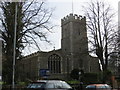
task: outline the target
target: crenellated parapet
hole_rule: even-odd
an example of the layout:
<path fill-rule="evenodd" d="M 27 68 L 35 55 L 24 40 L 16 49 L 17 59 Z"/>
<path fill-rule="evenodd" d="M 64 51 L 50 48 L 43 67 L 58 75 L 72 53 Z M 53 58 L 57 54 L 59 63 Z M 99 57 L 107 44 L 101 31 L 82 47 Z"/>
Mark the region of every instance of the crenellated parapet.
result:
<path fill-rule="evenodd" d="M 61 20 L 61 25 L 65 24 L 71 21 L 80 22 L 86 22 L 86 17 L 84 16 L 79 15 L 75 14 L 72 14 L 72 13 L 68 15 L 62 19 Z"/>

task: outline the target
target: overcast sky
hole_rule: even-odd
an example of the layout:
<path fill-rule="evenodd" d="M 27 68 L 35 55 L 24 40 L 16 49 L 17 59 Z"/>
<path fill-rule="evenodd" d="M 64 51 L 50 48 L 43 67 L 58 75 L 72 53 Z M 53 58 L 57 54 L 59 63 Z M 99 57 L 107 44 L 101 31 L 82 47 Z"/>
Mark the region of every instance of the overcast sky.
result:
<path fill-rule="evenodd" d="M 52 22 L 54 25 L 58 25 L 53 29 L 53 33 L 50 33 L 48 36 L 52 44 L 53 45 L 49 45 L 45 43 L 41 43 L 40 46 L 42 51 L 50 51 L 54 49 L 55 46 L 55 49 L 60 49 L 61 47 L 61 19 L 73 12 L 74 14 L 83 15 L 84 15 L 82 6 L 91 1 L 92 0 L 46 0 L 46 4 L 48 8 L 49 7 L 55 8 L 54 13 L 53 11 Z M 116 12 L 118 11 L 118 4 L 119 0 L 104 0 L 104 1 L 109 3 Z M 31 53 L 32 51 L 32 53 L 36 51 L 37 50 L 32 50 L 30 53 L 29 51 L 24 53 L 28 54 Z M 116 16 L 116 20 L 117 22 L 117 18 Z"/>

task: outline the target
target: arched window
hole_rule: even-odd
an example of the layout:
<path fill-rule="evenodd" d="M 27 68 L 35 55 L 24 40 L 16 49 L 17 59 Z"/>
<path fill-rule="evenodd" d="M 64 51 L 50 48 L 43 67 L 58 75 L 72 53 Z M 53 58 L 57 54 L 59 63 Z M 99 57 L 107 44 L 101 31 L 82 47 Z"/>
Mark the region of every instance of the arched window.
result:
<path fill-rule="evenodd" d="M 48 69 L 49 69 L 51 73 L 61 73 L 61 59 L 59 55 L 55 54 L 54 54 L 50 56 L 49 55 L 48 62 Z"/>

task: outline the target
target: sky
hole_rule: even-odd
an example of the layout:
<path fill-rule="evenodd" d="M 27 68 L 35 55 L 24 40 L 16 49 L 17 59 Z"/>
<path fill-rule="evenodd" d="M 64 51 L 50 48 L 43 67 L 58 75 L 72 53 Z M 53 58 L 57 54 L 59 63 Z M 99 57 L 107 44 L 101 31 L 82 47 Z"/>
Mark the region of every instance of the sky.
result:
<path fill-rule="evenodd" d="M 61 48 L 61 19 L 65 17 L 71 13 L 80 15 L 84 16 L 84 14 L 82 6 L 85 5 L 87 4 L 85 3 L 88 3 L 92 0 L 46 0 L 46 6 L 51 8 L 55 8 L 54 9 L 52 17 L 52 24 L 57 26 L 51 31 L 53 32 L 48 34 L 48 38 L 51 42 L 53 44 L 48 44 L 44 42 L 41 42 L 40 47 L 42 51 L 50 51 L 54 49 L 56 49 L 56 50 Z M 117 14 L 118 8 L 118 4 L 119 0 L 103 0 L 106 2 L 112 6 L 112 7 L 115 11 Z M 36 52 L 37 51 L 36 49 L 32 49 L 31 51 L 24 50 L 26 51 L 24 52 L 26 55 L 32 53 Z M 117 17 L 118 19 L 117 15 L 115 19 L 116 21 L 117 23 Z"/>

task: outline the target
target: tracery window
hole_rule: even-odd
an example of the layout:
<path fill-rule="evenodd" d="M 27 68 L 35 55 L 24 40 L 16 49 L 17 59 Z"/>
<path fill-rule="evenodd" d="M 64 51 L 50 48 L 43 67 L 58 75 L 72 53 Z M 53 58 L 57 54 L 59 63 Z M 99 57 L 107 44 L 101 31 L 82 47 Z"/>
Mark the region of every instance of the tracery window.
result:
<path fill-rule="evenodd" d="M 54 54 L 50 56 L 49 55 L 48 62 L 48 69 L 49 69 L 51 73 L 61 73 L 61 57 L 59 55 L 55 54 Z"/>

